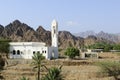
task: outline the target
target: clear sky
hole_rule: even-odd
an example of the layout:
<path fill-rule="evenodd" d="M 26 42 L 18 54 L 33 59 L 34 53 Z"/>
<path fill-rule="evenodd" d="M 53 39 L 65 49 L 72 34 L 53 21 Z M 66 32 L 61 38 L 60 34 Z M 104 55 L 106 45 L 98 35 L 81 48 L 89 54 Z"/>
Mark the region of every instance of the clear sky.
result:
<path fill-rule="evenodd" d="M 81 32 L 89 30 L 92 30 L 96 32 L 103 31 L 111 33 L 119 33 L 120 31 L 120 0 L 0 0 L 0 24 L 4 26 L 17 19 L 27 24 L 35 29 L 40 25 L 42 25 L 45 29 L 50 30 L 51 21 L 54 19 L 55 19 L 58 21 L 59 25 L 59 30 L 65 30 L 69 31 L 73 33 Z"/>

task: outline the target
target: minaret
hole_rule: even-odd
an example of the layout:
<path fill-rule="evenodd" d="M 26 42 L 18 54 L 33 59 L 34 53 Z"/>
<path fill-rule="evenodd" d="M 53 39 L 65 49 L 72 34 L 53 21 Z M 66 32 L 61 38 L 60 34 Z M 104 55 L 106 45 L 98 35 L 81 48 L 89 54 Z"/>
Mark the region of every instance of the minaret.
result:
<path fill-rule="evenodd" d="M 52 22 L 51 29 L 51 33 L 52 43 L 52 47 L 58 47 L 58 24 L 56 20 L 53 20 Z"/>

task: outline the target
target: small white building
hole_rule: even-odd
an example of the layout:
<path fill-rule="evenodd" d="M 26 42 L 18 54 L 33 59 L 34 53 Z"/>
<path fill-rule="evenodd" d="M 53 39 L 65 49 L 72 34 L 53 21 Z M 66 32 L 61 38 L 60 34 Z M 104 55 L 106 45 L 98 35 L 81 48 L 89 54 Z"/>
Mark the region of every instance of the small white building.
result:
<path fill-rule="evenodd" d="M 103 49 L 87 49 L 88 52 L 94 52 L 103 53 Z"/>
<path fill-rule="evenodd" d="M 50 47 L 46 46 L 46 44 L 42 42 L 10 42 L 10 58 L 19 58 L 28 59 L 32 59 L 32 57 L 35 53 L 39 53 L 43 54 L 43 57 L 44 55 L 46 59 L 57 58 L 58 58 L 58 24 L 56 20 L 53 20 L 51 27 L 51 33 L 52 41 L 52 45 Z"/>

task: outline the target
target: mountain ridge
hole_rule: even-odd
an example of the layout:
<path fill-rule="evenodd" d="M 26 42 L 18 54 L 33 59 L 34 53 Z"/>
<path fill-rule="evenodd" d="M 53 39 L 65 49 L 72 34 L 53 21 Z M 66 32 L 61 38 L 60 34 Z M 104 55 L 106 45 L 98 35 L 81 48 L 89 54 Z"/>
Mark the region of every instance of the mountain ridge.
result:
<path fill-rule="evenodd" d="M 5 26 L 0 25 L 0 39 L 1 37 L 9 39 L 15 42 L 45 42 L 47 46 L 50 46 L 51 44 L 51 31 L 45 29 L 41 26 L 37 26 L 39 27 L 35 30 L 33 28 L 26 24 L 19 21 L 20 20 L 16 20 L 14 21 L 11 23 L 10 23 L 4 27 Z M 77 36 L 79 37 L 75 36 L 69 32 L 67 31 L 59 31 L 58 34 L 58 44 L 59 48 L 66 49 L 68 47 L 77 47 L 77 48 L 79 47 L 80 48 L 84 46 L 94 44 L 94 43 L 102 41 L 103 42 L 113 43 L 112 41 L 106 40 L 107 39 L 97 37 L 93 35 L 94 36 L 89 36 L 85 38 L 83 38 L 79 36 Z"/>
<path fill-rule="evenodd" d="M 97 37 L 98 38 L 103 38 L 110 41 L 117 43 L 120 43 L 120 34 L 118 33 L 114 34 L 110 33 L 107 33 L 103 31 L 101 31 L 97 33 L 96 33 L 93 31 L 88 31 L 84 32 L 75 33 L 72 35 L 79 36 L 84 38 L 88 38 L 87 37 L 92 35 L 93 36 Z"/>
<path fill-rule="evenodd" d="M 40 26 L 35 30 L 26 24 L 24 23 L 22 23 L 18 20 L 13 21 L 12 23 L 10 23 L 4 27 L 5 26 L 0 25 L 0 33 L 1 33 L 0 37 L 3 37 L 11 40 L 15 42 L 24 42 L 22 41 L 28 42 L 32 42 L 30 41 L 35 42 L 45 42 L 49 47 L 51 44 L 51 32 L 47 30 L 46 30 L 41 26 Z M 59 37 L 58 35 L 59 39 L 58 37 L 59 45 L 59 47 L 63 48 L 67 48 L 69 46 L 74 46 L 78 47 L 76 46 L 81 46 L 83 41 L 83 39 L 79 37 L 79 38 L 73 35 L 69 32 L 65 31 L 59 31 Z"/>

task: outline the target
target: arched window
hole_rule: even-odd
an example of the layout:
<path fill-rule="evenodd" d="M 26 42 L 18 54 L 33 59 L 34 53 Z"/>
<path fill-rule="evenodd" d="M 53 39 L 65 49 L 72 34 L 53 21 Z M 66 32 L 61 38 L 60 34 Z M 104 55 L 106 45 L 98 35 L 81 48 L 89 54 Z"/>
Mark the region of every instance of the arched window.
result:
<path fill-rule="evenodd" d="M 46 54 L 46 51 L 45 52 Z"/>
<path fill-rule="evenodd" d="M 15 49 L 14 51 L 13 49 L 13 55 L 17 54 L 16 53 Z"/>
<path fill-rule="evenodd" d="M 33 54 L 35 54 L 35 51 L 33 51 Z"/>
<path fill-rule="evenodd" d="M 20 51 L 18 49 L 17 51 L 17 55 L 20 55 Z"/>

